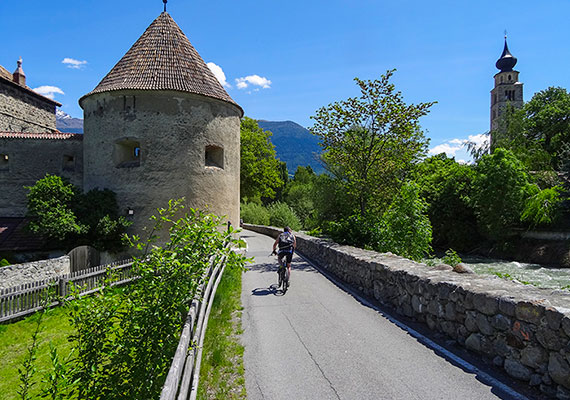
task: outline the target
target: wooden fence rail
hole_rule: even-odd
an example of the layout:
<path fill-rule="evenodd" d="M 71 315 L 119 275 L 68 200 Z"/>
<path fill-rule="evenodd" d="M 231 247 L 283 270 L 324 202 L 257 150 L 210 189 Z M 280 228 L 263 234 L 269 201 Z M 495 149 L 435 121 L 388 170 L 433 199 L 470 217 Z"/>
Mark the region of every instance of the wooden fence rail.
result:
<path fill-rule="evenodd" d="M 0 290 L 0 323 L 23 317 L 48 307 L 61 305 L 61 300 L 51 300 L 48 305 L 45 299 L 61 299 L 66 298 L 72 293 L 71 286 L 74 285 L 76 290 L 81 296 L 92 293 L 99 289 L 107 280 L 112 285 L 122 284 L 130 281 L 135 278 L 132 272 L 133 259 L 128 259 L 67 274 L 54 278 L 29 283 Z"/>
<path fill-rule="evenodd" d="M 160 400 L 195 400 L 197 395 L 202 349 L 209 316 L 215 294 L 225 268 L 225 257 L 215 262 L 210 267 L 197 295 L 192 302 L 183 328 L 178 346 L 172 361 L 171 366 L 161 393 Z"/>

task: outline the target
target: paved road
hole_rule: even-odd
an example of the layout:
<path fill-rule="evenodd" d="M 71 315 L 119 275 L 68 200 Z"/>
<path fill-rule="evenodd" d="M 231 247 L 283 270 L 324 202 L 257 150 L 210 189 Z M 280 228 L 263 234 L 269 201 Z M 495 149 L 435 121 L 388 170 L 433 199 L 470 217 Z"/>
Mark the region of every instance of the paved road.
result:
<path fill-rule="evenodd" d="M 244 358 L 248 399 L 256 400 L 285 399 L 404 399 L 408 400 L 449 399 L 509 399 L 513 398 L 479 380 L 474 374 L 467 372 L 434 352 L 376 310 L 366 306 L 339 288 L 298 256 L 294 256 L 290 290 L 284 295 L 276 288 L 276 258 L 269 256 L 273 239 L 250 231 L 244 231 L 242 235 L 248 242 L 248 256 L 255 256 L 255 263 L 243 278 L 242 300 L 244 307 L 243 321 L 245 353 Z"/>

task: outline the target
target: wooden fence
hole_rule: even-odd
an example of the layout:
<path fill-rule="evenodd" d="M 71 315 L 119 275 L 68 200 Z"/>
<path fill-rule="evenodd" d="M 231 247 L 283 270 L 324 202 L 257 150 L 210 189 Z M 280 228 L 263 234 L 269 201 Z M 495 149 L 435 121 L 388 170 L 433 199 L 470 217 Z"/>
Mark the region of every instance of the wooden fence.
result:
<path fill-rule="evenodd" d="M 107 279 L 113 285 L 122 284 L 130 281 L 135 278 L 132 273 L 132 258 L 67 274 L 55 278 L 38 281 L 0 290 L 0 323 L 23 317 L 48 307 L 61 305 L 61 299 L 67 298 L 71 293 L 72 283 L 81 296 L 92 293 L 99 289 Z M 52 299 L 48 303 L 47 299 Z"/>
<path fill-rule="evenodd" d="M 209 316 L 215 294 L 225 268 L 225 256 L 209 268 L 196 297 L 192 302 L 181 336 L 178 346 L 172 361 L 171 366 L 161 393 L 160 400 L 195 400 L 197 395 L 202 349 Z"/>

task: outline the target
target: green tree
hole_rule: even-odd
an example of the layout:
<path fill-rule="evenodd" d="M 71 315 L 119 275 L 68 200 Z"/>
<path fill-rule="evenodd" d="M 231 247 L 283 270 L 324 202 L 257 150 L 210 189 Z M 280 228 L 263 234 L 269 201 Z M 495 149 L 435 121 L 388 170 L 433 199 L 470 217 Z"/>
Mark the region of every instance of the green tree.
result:
<path fill-rule="evenodd" d="M 28 187 L 29 191 L 27 198 L 28 216 L 32 218 L 29 227 L 32 232 L 42 234 L 47 238 L 61 243 L 71 235 L 78 235 L 86 231 L 86 227 L 80 223 L 72 210 L 72 204 L 77 195 L 77 190 L 74 185 L 64 180 L 60 176 L 46 174 L 44 178 L 38 180 L 34 186 Z"/>
<path fill-rule="evenodd" d="M 241 150 L 240 154 L 241 158 L 240 175 L 240 186 L 241 200 L 245 199 L 249 201 L 260 202 L 262 197 L 273 199 L 276 194 L 276 189 L 280 188 L 284 183 L 282 179 L 282 168 L 279 160 L 276 159 L 276 155 L 274 147 L 270 140 L 271 132 L 261 129 L 255 120 L 246 117 L 241 121 L 240 130 Z"/>
<path fill-rule="evenodd" d="M 483 156 L 476 168 L 477 174 L 474 183 L 473 199 L 479 226 L 484 234 L 493 240 L 503 240 L 511 233 L 512 229 L 520 221 L 527 196 L 527 187 L 531 181 L 524 164 L 510 151 L 498 147 L 492 154 Z"/>
<path fill-rule="evenodd" d="M 101 190 L 95 189 L 86 193 L 77 195 L 73 205 L 73 209 L 78 218 L 87 228 L 80 241 L 99 249 L 115 252 L 121 250 L 124 246 L 122 242 L 126 228 L 132 223 L 123 216 L 119 216 L 119 210 L 115 193 L 108 189 Z"/>
<path fill-rule="evenodd" d="M 398 183 L 416 160 L 424 154 L 428 143 L 421 130 L 418 121 L 420 117 L 426 115 L 433 103 L 407 104 L 403 101 L 402 94 L 396 91 L 394 84 L 389 82 L 394 70 L 390 70 L 378 80 L 366 81 L 354 78 L 361 91 L 360 96 L 337 102 L 321 108 L 311 118 L 316 120 L 311 132 L 319 137 L 324 151 L 323 159 L 329 172 L 333 174 L 343 186 L 345 191 L 357 200 L 357 209 L 362 217 L 370 210 L 374 211 L 383 210 L 399 187 Z"/>
<path fill-rule="evenodd" d="M 304 228 L 309 229 L 314 227 L 315 221 L 315 207 L 314 202 L 315 182 L 316 176 L 311 167 L 298 166 L 293 179 L 288 184 L 285 190 L 285 201 L 295 212 L 301 221 Z"/>
<path fill-rule="evenodd" d="M 381 241 L 378 250 L 385 252 L 389 251 L 404 257 L 419 261 L 431 252 L 432 230 L 430 220 L 426 214 L 427 208 L 427 203 L 419 196 L 419 189 L 417 185 L 408 181 L 402 187 L 399 193 L 382 217 L 380 224 L 380 235 Z"/>
<path fill-rule="evenodd" d="M 510 149 L 530 170 L 563 169 L 568 157 L 568 146 L 570 146 L 570 95 L 565 88 L 558 87 L 550 87 L 535 94 L 521 109 L 507 108 L 500 122 L 500 128 L 491 134 L 493 138 L 491 150 L 501 147 Z"/>
<path fill-rule="evenodd" d="M 57 176 L 48 174 L 33 186 L 29 187 L 28 202 L 28 214 L 32 219 L 29 226 L 32 232 L 44 235 L 56 244 L 70 248 L 83 244 L 88 244 L 101 250 L 118 251 L 123 248 L 122 238 L 130 222 L 123 217 L 119 215 L 115 192 L 108 190 L 92 190 L 87 193 L 83 194 L 72 184 Z"/>
<path fill-rule="evenodd" d="M 420 189 L 420 194 L 428 203 L 428 213 L 433 229 L 433 244 L 442 247 L 451 247 L 460 250 L 467 250 L 473 248 L 481 238 L 477 229 L 477 222 L 472 205 L 473 181 L 475 177 L 474 166 L 457 163 L 453 158 L 448 158 L 444 152 L 426 159 L 417 165 L 414 171 L 413 176 Z"/>

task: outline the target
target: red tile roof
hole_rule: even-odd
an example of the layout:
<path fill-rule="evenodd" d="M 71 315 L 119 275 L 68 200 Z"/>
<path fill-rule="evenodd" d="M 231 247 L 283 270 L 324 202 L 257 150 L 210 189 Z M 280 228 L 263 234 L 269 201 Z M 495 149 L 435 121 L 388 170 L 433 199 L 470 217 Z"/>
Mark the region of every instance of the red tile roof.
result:
<path fill-rule="evenodd" d="M 26 227 L 29 220 L 26 218 L 14 218 L 0 217 L 0 251 L 25 251 L 38 250 L 44 248 L 46 244 L 46 240 L 39 235 L 29 232 Z"/>
<path fill-rule="evenodd" d="M 58 107 L 62 105 L 62 104 L 52 99 L 42 95 L 36 92 L 29 87 L 21 85 L 13 81 L 13 75 L 8 72 L 8 76 L 3 72 L 7 70 L 0 66 L 1 70 L 0 71 L 0 80 L 4 81 L 4 82 L 14 86 L 28 93 L 45 101 L 49 102 Z"/>
<path fill-rule="evenodd" d="M 153 22 L 122 58 L 102 80 L 94 90 L 81 98 L 79 102 L 88 96 L 97 93 L 119 90 L 173 90 L 202 95 L 218 99 L 235 105 L 243 111 L 227 93 L 179 27 L 168 13 L 163 12 Z"/>
<path fill-rule="evenodd" d="M 16 132 L 0 132 L 0 138 L 17 139 L 35 139 L 70 140 L 83 140 L 83 134 L 68 133 L 58 132 L 48 133 L 50 132 L 42 133 Z"/>

